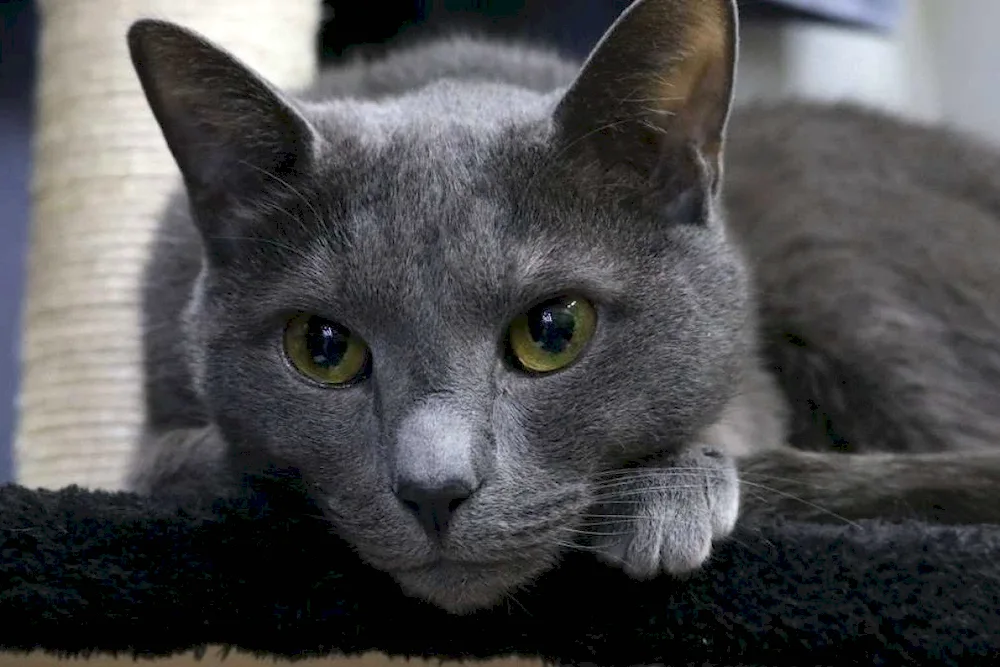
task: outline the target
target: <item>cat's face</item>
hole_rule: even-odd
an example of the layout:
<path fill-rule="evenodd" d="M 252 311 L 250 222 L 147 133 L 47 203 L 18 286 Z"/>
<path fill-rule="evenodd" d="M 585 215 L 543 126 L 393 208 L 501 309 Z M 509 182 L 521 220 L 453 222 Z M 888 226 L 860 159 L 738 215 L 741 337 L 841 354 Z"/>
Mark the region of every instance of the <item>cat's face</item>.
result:
<path fill-rule="evenodd" d="M 435 85 L 395 102 L 288 107 L 261 112 L 241 162 L 270 158 L 241 176 L 208 174 L 212 156 L 185 156 L 193 143 L 173 132 L 208 258 L 187 318 L 200 392 L 234 452 L 251 466 L 275 463 L 298 468 L 333 524 L 366 561 L 390 573 L 410 592 L 458 613 L 490 605 L 547 568 L 586 532 L 586 510 L 602 495 L 602 473 L 684 445 L 715 417 L 731 395 L 748 349 L 746 282 L 741 262 L 725 241 L 714 202 L 718 174 L 709 155 L 657 147 L 647 166 L 640 157 L 649 137 L 604 137 L 580 143 L 581 122 L 573 90 L 593 103 L 585 73 L 564 98 L 483 86 Z M 650 171 L 664 171 L 663 184 L 649 185 Z M 711 121 L 692 124 L 711 132 Z"/>

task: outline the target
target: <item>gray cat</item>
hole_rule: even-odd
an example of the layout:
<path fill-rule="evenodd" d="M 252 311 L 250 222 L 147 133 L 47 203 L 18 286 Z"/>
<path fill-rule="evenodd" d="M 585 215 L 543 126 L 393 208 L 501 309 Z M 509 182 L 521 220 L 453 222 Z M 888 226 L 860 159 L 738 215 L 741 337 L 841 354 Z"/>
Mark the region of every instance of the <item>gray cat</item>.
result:
<path fill-rule="evenodd" d="M 735 6 L 727 0 L 638 0 L 615 23 L 582 66 L 537 48 L 454 38 L 406 48 L 379 62 L 346 64 L 324 74 L 313 89 L 297 96 L 284 95 L 223 51 L 176 25 L 141 20 L 128 33 L 133 63 L 186 184 L 163 218 L 145 282 L 147 425 L 131 483 L 143 493 L 216 493 L 241 475 L 274 466 L 296 468 L 335 529 L 371 564 L 392 574 L 404 590 L 458 614 L 492 605 L 556 564 L 566 549 L 585 549 L 638 578 L 698 569 L 736 523 L 741 501 L 737 462 L 744 467 L 744 511 L 849 517 L 886 510 L 886 497 L 917 498 L 940 481 L 920 457 L 839 453 L 988 450 L 1000 432 L 999 262 L 988 261 L 1000 246 L 998 159 L 955 138 L 853 110 L 792 106 L 730 113 L 737 39 Z M 993 456 L 959 469 L 1000 480 Z"/>

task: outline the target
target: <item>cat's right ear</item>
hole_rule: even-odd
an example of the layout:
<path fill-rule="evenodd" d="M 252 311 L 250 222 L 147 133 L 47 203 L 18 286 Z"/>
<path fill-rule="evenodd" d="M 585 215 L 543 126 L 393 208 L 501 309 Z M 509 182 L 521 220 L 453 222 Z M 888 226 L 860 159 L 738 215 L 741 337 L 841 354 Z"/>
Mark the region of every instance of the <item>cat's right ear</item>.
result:
<path fill-rule="evenodd" d="M 195 33 L 169 22 L 145 19 L 134 23 L 126 34 L 132 62 L 151 109 L 183 177 L 193 206 L 220 208 L 237 196 L 283 181 L 290 173 L 305 169 L 313 158 L 317 139 L 312 127 L 278 90 L 233 56 Z"/>
<path fill-rule="evenodd" d="M 731 105 L 737 50 L 737 17 L 735 0 L 635 0 L 604 35 L 559 103 L 554 114 L 561 154 L 574 159 L 574 171 L 600 174 L 615 186 L 637 187 L 675 202 L 684 201 L 684 216 L 696 221 L 704 218 L 703 201 L 717 193 L 721 176 L 723 143 Z"/>

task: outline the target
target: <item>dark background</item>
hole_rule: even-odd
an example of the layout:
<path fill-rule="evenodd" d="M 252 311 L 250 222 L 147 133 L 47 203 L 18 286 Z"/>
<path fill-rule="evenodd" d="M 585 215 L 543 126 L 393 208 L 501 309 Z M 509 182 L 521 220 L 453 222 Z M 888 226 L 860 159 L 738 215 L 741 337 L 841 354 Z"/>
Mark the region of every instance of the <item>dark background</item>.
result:
<path fill-rule="evenodd" d="M 584 57 L 618 14 L 631 4 L 631 0 L 379 0 L 377 18 L 371 11 L 372 3 L 361 0 L 323 0 L 326 13 L 320 36 L 321 53 L 327 62 L 349 51 L 363 49 L 371 53 L 385 48 L 398 37 L 402 38 L 460 27 L 492 35 L 516 35 L 552 44 L 569 54 Z M 843 23 L 856 26 L 860 29 L 890 29 L 899 11 L 899 0 L 739 0 L 742 21 L 783 20 L 794 18 Z"/>

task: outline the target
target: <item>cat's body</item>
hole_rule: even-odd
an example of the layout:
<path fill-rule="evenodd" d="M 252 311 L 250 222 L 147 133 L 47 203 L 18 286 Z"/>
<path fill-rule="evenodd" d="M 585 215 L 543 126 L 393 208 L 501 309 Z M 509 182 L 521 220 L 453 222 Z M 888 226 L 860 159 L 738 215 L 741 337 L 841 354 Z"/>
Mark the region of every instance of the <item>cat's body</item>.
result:
<path fill-rule="evenodd" d="M 953 522 L 998 520 L 996 496 L 1000 473 L 1000 152 L 945 129 L 928 127 L 849 106 L 798 104 L 750 110 L 734 119 L 728 147 L 727 195 L 729 227 L 750 259 L 760 306 L 761 340 L 767 367 L 774 371 L 791 406 L 790 441 L 799 449 L 748 462 L 747 467 L 791 495 L 771 495 L 761 509 L 825 520 L 847 517 L 930 517 Z M 829 455 L 837 450 L 866 456 Z"/>
<path fill-rule="evenodd" d="M 872 490 L 877 465 L 851 477 L 831 449 L 927 452 L 994 449 L 1000 429 L 1000 305 L 1000 263 L 988 261 L 1000 248 L 1000 159 L 936 131 L 911 128 L 867 112 L 800 105 L 740 110 L 730 119 L 724 186 L 729 231 L 724 233 L 715 200 L 720 171 L 714 161 L 729 91 L 721 66 L 688 91 L 691 104 L 650 121 L 644 129 L 617 133 L 615 115 L 641 82 L 604 78 L 617 57 L 636 54 L 626 21 L 584 68 L 544 51 L 458 39 L 417 47 L 375 64 L 356 64 L 328 72 L 304 98 L 308 132 L 282 107 L 213 118 L 226 99 L 181 99 L 180 107 L 210 126 L 258 114 L 238 129 L 250 147 L 238 162 L 262 162 L 237 178 L 203 164 L 211 153 L 194 154 L 198 128 L 178 123 L 171 96 L 146 72 L 149 93 L 194 196 L 177 196 L 163 222 L 147 275 L 145 298 L 148 425 L 134 483 L 145 491 L 209 491 L 228 475 L 280 464 L 300 468 L 337 527 L 368 561 L 393 573 L 407 589 L 457 611 L 483 606 L 550 566 L 570 542 L 584 542 L 638 577 L 697 568 L 737 518 L 735 457 L 780 491 L 748 509 L 794 512 L 819 506 L 848 516 L 883 506 L 887 496 L 933 490 L 926 463 L 884 462 L 894 481 Z M 542 378 L 511 372 L 499 347 L 503 323 L 553 290 L 593 294 L 600 326 L 580 361 Z M 299 310 L 343 319 L 364 332 L 373 362 L 361 385 L 319 391 L 303 385 L 280 356 L 280 321 Z M 469 481 L 450 528 L 429 539 L 405 509 L 423 502 L 401 496 L 398 480 Z M 690 1 L 644 0 L 657 19 L 703 30 L 706 57 L 725 61 L 724 21 Z M 305 174 L 259 149 L 304 141 L 319 152 Z M 200 73 L 207 78 L 243 75 L 221 60 Z M 837 487 L 798 486 L 797 470 Z M 695 160 L 671 137 L 698 137 Z M 824 454 L 799 453 L 784 446 L 786 420 L 795 444 Z M 828 417 L 836 437 L 816 431 L 815 411 Z M 635 95 L 637 114 L 665 101 Z M 1000 479 L 1000 467 L 990 458 L 976 469 Z M 692 37 L 669 23 L 659 26 L 680 41 Z M 675 86 L 690 83 L 683 68 L 672 75 Z M 650 190 L 650 173 L 665 180 Z"/>
<path fill-rule="evenodd" d="M 808 414 L 807 398 L 830 415 L 830 431 L 826 433 L 821 420 L 804 420 L 792 437 L 800 447 L 823 450 L 836 446 L 852 451 L 898 451 L 919 452 L 997 449 L 1000 438 L 1000 155 L 943 131 L 914 126 L 883 115 L 847 107 L 792 105 L 749 112 L 734 121 L 729 148 L 727 191 L 730 228 L 750 255 L 761 302 L 763 327 L 791 396 L 799 397 L 796 414 Z"/>

